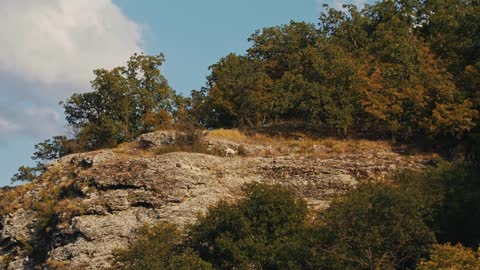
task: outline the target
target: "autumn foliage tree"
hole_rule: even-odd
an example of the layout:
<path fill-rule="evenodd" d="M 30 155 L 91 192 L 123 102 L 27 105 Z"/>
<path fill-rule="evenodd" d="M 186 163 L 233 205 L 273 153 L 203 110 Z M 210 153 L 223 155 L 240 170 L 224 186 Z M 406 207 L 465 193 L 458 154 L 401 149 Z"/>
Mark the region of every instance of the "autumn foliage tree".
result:
<path fill-rule="evenodd" d="M 433 246 L 433 249 L 429 259 L 422 260 L 417 267 L 418 270 L 451 270 L 455 269 L 470 270 L 480 269 L 480 253 L 468 248 L 466 248 L 459 244 L 455 245 L 445 244 L 443 245 L 437 244 Z"/>

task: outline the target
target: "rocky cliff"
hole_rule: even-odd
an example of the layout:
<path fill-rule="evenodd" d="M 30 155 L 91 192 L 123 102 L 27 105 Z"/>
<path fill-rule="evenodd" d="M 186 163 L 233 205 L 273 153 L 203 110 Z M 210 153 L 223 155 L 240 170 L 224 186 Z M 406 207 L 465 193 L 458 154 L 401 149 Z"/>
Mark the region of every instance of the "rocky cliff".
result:
<path fill-rule="evenodd" d="M 305 198 L 312 209 L 322 209 L 328 206 L 330 200 L 368 179 L 387 180 L 389 175 L 404 168 L 421 169 L 428 160 L 428 156 L 411 156 L 395 152 L 388 145 L 371 143 L 354 145 L 348 149 L 336 149 L 336 144 L 311 141 L 304 143 L 301 137 L 291 141 L 263 140 L 234 141 L 219 137 L 208 136 L 202 140 L 209 149 L 220 149 L 216 155 L 196 153 L 159 151 L 163 147 L 175 144 L 175 133 L 163 131 L 142 135 L 136 142 L 113 149 L 66 156 L 48 166 L 46 173 L 33 182 L 19 187 L 0 190 L 0 265 L 8 269 L 31 269 L 40 262 L 45 262 L 60 269 L 110 269 L 112 265 L 112 251 L 127 246 L 137 228 L 142 225 L 163 221 L 172 222 L 183 226 L 191 223 L 211 205 L 222 199 L 234 200 L 240 196 L 240 187 L 245 183 L 254 181 L 288 186 Z M 223 148 L 242 149 L 242 155 L 227 157 L 221 155 Z"/>

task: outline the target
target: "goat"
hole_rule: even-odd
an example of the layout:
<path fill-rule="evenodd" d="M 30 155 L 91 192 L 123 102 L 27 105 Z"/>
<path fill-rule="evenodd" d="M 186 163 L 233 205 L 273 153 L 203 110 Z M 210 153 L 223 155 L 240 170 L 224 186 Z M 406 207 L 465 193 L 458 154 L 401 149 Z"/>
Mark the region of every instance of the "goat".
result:
<path fill-rule="evenodd" d="M 237 151 L 230 148 L 226 148 L 225 151 L 225 155 L 226 157 L 231 156 L 233 156 L 237 154 Z"/>

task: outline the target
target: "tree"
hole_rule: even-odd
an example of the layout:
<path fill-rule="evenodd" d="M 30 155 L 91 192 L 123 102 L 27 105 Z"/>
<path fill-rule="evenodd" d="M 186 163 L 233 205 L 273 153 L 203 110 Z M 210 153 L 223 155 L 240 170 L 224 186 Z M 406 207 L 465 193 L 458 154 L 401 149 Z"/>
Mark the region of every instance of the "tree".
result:
<path fill-rule="evenodd" d="M 432 203 L 429 207 L 433 213 L 433 219 L 430 226 L 436 233 L 438 240 L 442 243 L 460 243 L 466 246 L 475 247 L 480 244 L 480 233 L 477 229 L 480 225 L 480 210 L 476 206 L 480 204 L 480 176 L 478 170 L 467 165 L 463 164 L 440 163 L 436 168 L 429 170 L 422 174 L 412 175 L 405 177 L 400 181 L 410 183 L 403 186 L 413 186 L 409 189 L 420 191 L 416 198 L 426 198 L 422 201 Z"/>
<path fill-rule="evenodd" d="M 453 269 L 471 270 L 480 269 L 480 261 L 479 252 L 475 253 L 473 250 L 466 248 L 459 244 L 453 246 L 449 244 L 442 245 L 433 245 L 433 249 L 429 259 L 427 260 L 422 260 L 417 267 L 418 270 L 455 270 Z"/>
<path fill-rule="evenodd" d="M 313 25 L 302 22 L 295 22 L 291 21 L 290 24 L 280 26 L 264 28 L 262 31 L 257 31 L 248 39 L 253 44 L 248 50 L 248 56 L 265 62 L 265 72 L 274 80 L 280 79 L 285 73 L 294 69 L 300 73 L 302 69 L 301 64 L 300 52 L 304 49 L 311 47 L 315 47 L 319 37 L 318 32 Z"/>
<path fill-rule="evenodd" d="M 206 87 L 203 87 L 199 90 L 191 90 L 191 96 L 189 100 L 189 106 L 187 114 L 191 121 L 199 126 L 204 127 L 212 127 L 219 123 L 219 115 L 214 110 L 211 104 L 211 100 L 208 94 L 210 90 Z"/>
<path fill-rule="evenodd" d="M 118 250 L 115 251 L 115 258 L 118 263 L 119 261 L 125 270 L 153 270 L 162 269 L 169 270 L 184 269 L 182 270 L 196 269 L 200 270 L 203 269 L 207 270 L 212 268 L 209 264 L 201 260 L 198 256 L 188 249 L 185 251 L 181 245 L 181 233 L 175 225 L 161 223 L 153 226 L 144 226 L 138 229 L 136 233 L 136 238 L 131 244 L 128 249 Z"/>
<path fill-rule="evenodd" d="M 250 59 L 248 58 L 231 54 L 226 57 L 221 59 L 218 63 L 210 67 L 212 72 L 208 79 L 209 90 L 208 99 L 212 113 L 218 113 L 217 121 L 217 125 L 230 127 L 246 125 L 251 126 L 257 126 L 263 123 L 270 117 L 269 110 L 269 106 L 272 101 L 269 91 L 272 82 L 268 76 L 264 73 L 263 66 L 260 61 Z"/>
<path fill-rule="evenodd" d="M 189 245 L 200 254 L 202 259 L 211 263 L 215 267 L 221 269 L 279 269 L 277 263 L 279 253 L 288 249 L 289 243 L 295 244 L 289 241 L 303 228 L 306 212 L 306 205 L 304 201 L 297 199 L 292 192 L 278 186 L 271 186 L 259 184 L 251 184 L 244 187 L 245 198 L 234 205 L 222 202 L 210 209 L 205 217 L 200 218 L 198 222 L 189 229 Z"/>
<path fill-rule="evenodd" d="M 37 161 L 41 163 L 42 162 L 54 160 L 69 154 L 75 153 L 80 151 L 79 147 L 77 143 L 74 139 L 70 139 L 65 136 L 55 136 L 50 139 L 48 139 L 35 145 L 35 151 L 32 157 L 32 159 Z"/>
<path fill-rule="evenodd" d="M 59 158 L 66 155 L 80 151 L 78 144 L 74 139 L 69 139 L 65 136 L 55 136 L 50 139 L 48 139 L 35 145 L 35 151 L 31 157 L 37 164 L 33 167 L 23 166 L 19 167 L 18 171 L 11 179 L 11 183 L 25 181 L 30 182 L 40 176 L 45 170 L 46 163 Z"/>
<path fill-rule="evenodd" d="M 351 192 L 344 197 L 333 202 L 327 210 L 319 216 L 332 240 L 328 251 L 334 262 L 334 269 L 412 269 L 422 256 L 428 254 L 430 245 L 435 241 L 434 235 L 425 222 L 424 217 L 424 209 L 416 203 L 415 197 L 396 187 L 374 184 L 366 184 Z"/>
<path fill-rule="evenodd" d="M 302 100 L 300 102 L 300 107 L 306 117 L 306 121 L 310 126 L 330 130 L 335 130 L 337 134 L 342 137 L 346 137 L 349 129 L 360 121 L 359 117 L 361 108 L 359 105 L 360 93 L 358 90 L 364 83 L 361 76 L 360 77 L 362 64 L 341 48 L 326 41 L 319 41 L 316 48 L 310 48 L 304 50 L 305 59 L 302 60 L 305 70 L 301 76 L 305 81 L 305 89 L 296 89 L 303 92 Z"/>
<path fill-rule="evenodd" d="M 44 169 L 42 166 L 30 167 L 26 166 L 22 166 L 18 168 L 18 172 L 14 174 L 14 175 L 11 179 L 11 183 L 25 181 L 30 182 L 34 180 L 38 177 L 43 173 Z"/>
<path fill-rule="evenodd" d="M 472 0 L 429 0 L 424 2 L 422 13 L 425 18 L 421 28 L 419 28 L 421 33 L 431 44 L 432 49 L 446 62 L 449 70 L 459 79 L 458 83 L 461 83 L 462 75 L 467 67 L 479 69 L 480 54 L 478 42 L 480 36 L 480 5 L 478 1 Z"/>
<path fill-rule="evenodd" d="M 460 104 L 451 103 L 449 104 L 435 104 L 435 108 L 432 112 L 432 116 L 430 121 L 428 121 L 427 126 L 429 129 L 429 134 L 438 137 L 451 137 L 459 139 L 463 138 L 470 131 L 476 126 L 475 122 L 478 118 L 479 114 L 478 111 L 473 109 L 472 101 L 466 100 Z"/>
<path fill-rule="evenodd" d="M 158 127 L 170 125 L 172 120 L 174 94 L 166 80 L 161 74 L 159 68 L 164 60 L 163 55 L 149 56 L 135 54 L 130 59 L 125 67 L 117 67 L 111 70 L 101 69 L 94 71 L 96 77 L 92 82 L 93 92 L 75 94 L 66 101 L 61 103 L 65 110 L 67 122 L 74 128 L 78 130 L 78 139 L 84 150 L 91 150 L 103 147 L 110 147 L 122 142 L 130 140 L 139 134 L 153 130 Z"/>
<path fill-rule="evenodd" d="M 334 38 L 341 40 L 360 40 L 362 45 L 357 51 L 367 53 L 362 57 L 365 62 L 367 84 L 362 89 L 362 98 L 361 103 L 366 111 L 373 119 L 371 126 L 377 126 L 390 133 L 392 137 L 404 140 L 409 138 L 429 135 L 434 136 L 449 132 L 448 136 L 457 136 L 468 131 L 474 126 L 473 122 L 476 112 L 461 98 L 459 90 L 454 83 L 451 74 L 446 71 L 441 60 L 432 53 L 428 46 L 416 33 L 416 28 L 421 18 L 420 12 L 421 6 L 417 1 L 383 1 L 367 7 L 361 12 L 366 19 L 359 19 L 359 14 L 356 9 L 350 9 L 350 16 L 344 15 L 343 21 L 334 33 Z M 465 118 L 458 122 L 451 118 L 443 117 L 444 121 L 448 119 L 448 128 L 437 126 L 430 121 L 433 115 L 438 116 L 440 111 L 446 107 L 465 114 Z M 344 29 L 354 29 L 360 31 L 360 37 L 352 37 L 353 33 Z M 356 26 L 351 24 L 361 24 Z"/>
<path fill-rule="evenodd" d="M 248 125 L 254 127 L 280 119 L 301 119 L 312 127 L 333 130 L 344 136 L 355 121 L 354 116 L 358 109 L 358 91 L 354 91 L 360 86 L 359 71 L 359 63 L 349 54 L 340 47 L 329 43 L 311 24 L 291 22 L 290 24 L 277 27 L 266 28 L 253 34 L 250 39 L 253 44 L 246 56 L 229 55 L 211 67 L 212 73 L 209 77 L 209 91 L 204 103 L 211 107 L 211 112 L 218 113 L 219 125 L 228 126 Z"/>

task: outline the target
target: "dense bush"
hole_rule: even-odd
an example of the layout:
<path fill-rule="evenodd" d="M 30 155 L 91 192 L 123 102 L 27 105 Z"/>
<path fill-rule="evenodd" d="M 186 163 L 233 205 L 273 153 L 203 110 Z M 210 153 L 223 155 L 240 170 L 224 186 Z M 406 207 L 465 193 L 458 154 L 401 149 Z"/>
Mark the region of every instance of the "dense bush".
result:
<path fill-rule="evenodd" d="M 425 209 L 416 203 L 415 197 L 398 187 L 380 185 L 376 184 L 367 184 L 352 192 L 343 198 L 332 203 L 328 210 L 321 214 L 323 225 L 332 238 L 329 253 L 335 263 L 335 269 L 410 269 L 415 266 L 419 259 L 428 253 L 429 247 L 435 240 L 434 234 L 425 222 Z M 329 269 L 329 264 L 324 266 Z"/>
<path fill-rule="evenodd" d="M 46 163 L 72 153 L 80 152 L 81 150 L 79 145 L 74 139 L 70 139 L 64 136 L 55 136 L 50 139 L 48 139 L 35 145 L 35 151 L 31 157 L 36 163 L 35 167 L 23 166 L 19 167 L 18 172 L 12 177 L 11 181 L 14 182 L 28 181 L 32 181 L 42 174 L 45 170 Z"/>
<path fill-rule="evenodd" d="M 447 244 L 445 245 L 434 245 L 432 252 L 428 260 L 424 260 L 418 265 L 417 269 L 420 270 L 464 270 L 475 270 L 480 269 L 480 252 L 475 253 L 473 250 L 466 248 L 459 244 L 452 246 Z"/>
<path fill-rule="evenodd" d="M 116 259 L 124 269 L 131 270 L 157 270 L 161 269 L 170 270 L 186 270 L 195 269 L 202 270 L 213 269 L 207 262 L 203 261 L 192 251 L 181 246 L 181 233 L 174 225 L 164 224 L 160 224 L 153 226 L 144 226 L 137 231 L 137 237 L 130 245 L 128 249 L 124 250 L 117 250 L 115 255 Z"/>
<path fill-rule="evenodd" d="M 303 228 L 306 215 L 306 203 L 296 198 L 292 192 L 277 186 L 269 186 L 257 184 L 251 184 L 244 188 L 245 198 L 234 204 L 229 204 L 225 202 L 221 202 L 216 206 L 210 209 L 207 215 L 201 218 L 189 231 L 189 245 L 200 254 L 201 258 L 211 263 L 218 269 L 278 269 L 276 257 L 290 245 L 292 240 Z"/>
<path fill-rule="evenodd" d="M 477 247 L 480 243 L 480 232 L 476 229 L 480 227 L 480 210 L 477 205 L 480 205 L 480 176 L 477 169 L 471 167 L 463 164 L 452 164 L 443 162 L 439 164 L 437 168 L 428 170 L 423 173 L 415 173 L 405 174 L 399 178 L 403 188 L 410 193 L 416 194 L 418 204 L 422 204 L 429 209 L 431 216 L 430 226 L 435 230 L 438 240 L 443 243 L 461 243 L 466 246 Z"/>
<path fill-rule="evenodd" d="M 34 180 L 41 175 L 44 171 L 44 166 L 40 165 L 35 167 L 24 166 L 20 166 L 18 169 L 17 173 L 15 173 L 11 179 L 11 183 L 17 182 L 28 181 L 32 181 Z"/>

